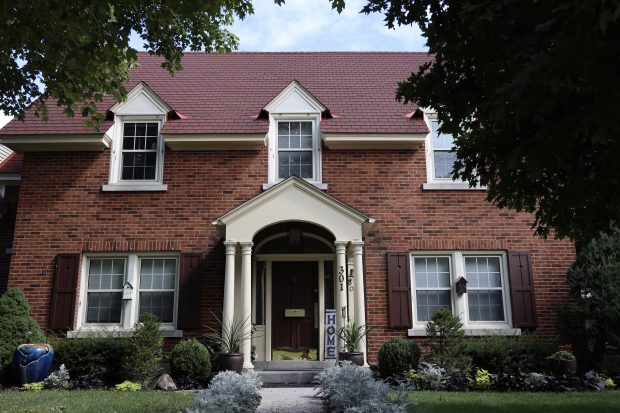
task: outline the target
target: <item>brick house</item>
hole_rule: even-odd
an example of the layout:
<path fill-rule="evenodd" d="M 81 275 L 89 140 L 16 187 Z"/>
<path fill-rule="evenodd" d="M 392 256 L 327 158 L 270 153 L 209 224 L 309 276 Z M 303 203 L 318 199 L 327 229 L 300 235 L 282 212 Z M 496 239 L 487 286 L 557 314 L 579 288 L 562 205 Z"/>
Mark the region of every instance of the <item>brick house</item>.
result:
<path fill-rule="evenodd" d="M 65 330 L 70 338 L 103 328 L 126 333 L 144 312 L 156 313 L 169 340 L 199 335 L 220 316 L 225 323 L 250 317 L 256 328 L 252 341 L 258 361 L 271 361 L 298 352 L 322 361 L 333 356 L 333 337 L 327 327 L 335 320 L 336 328 L 349 320 L 374 328 L 361 348 L 374 363 L 380 345 L 388 338 L 398 336 L 423 340 L 425 323 L 436 308 L 447 307 L 461 317 L 468 335 L 519 334 L 530 329 L 547 338 L 554 336 L 554 306 L 569 299 L 564 274 L 574 258 L 574 247 L 569 241 L 543 240 L 533 235 L 531 216 L 498 209 L 485 201 L 485 190 L 450 180 L 452 136 L 438 134 L 436 116 L 429 110 L 395 101 L 395 86 L 430 57 L 421 53 L 278 53 L 186 54 L 182 71 L 171 78 L 160 66 L 160 59 L 141 53 L 139 67 L 133 69 L 127 101 L 118 104 L 106 96 L 98 107 L 108 115 L 99 133 L 86 127 L 80 118 L 67 119 L 52 101 L 47 122 L 29 115 L 25 122 L 13 121 L 0 130 L 0 142 L 17 152 L 0 165 L 0 190 L 5 204 L 1 232 L 0 285 L 24 289 L 35 318 L 45 327 Z M 249 340 L 242 346 L 246 368 L 252 368 Z"/>

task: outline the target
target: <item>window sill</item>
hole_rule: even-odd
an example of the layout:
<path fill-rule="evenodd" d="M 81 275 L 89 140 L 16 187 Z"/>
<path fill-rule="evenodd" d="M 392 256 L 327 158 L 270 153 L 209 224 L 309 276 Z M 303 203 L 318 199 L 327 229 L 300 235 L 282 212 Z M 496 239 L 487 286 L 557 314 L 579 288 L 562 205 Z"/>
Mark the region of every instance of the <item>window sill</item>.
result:
<path fill-rule="evenodd" d="M 521 336 L 521 329 L 517 328 L 506 327 L 486 328 L 477 328 L 464 328 L 465 336 L 490 336 L 494 335 L 509 336 Z M 426 329 L 423 327 L 415 327 L 408 330 L 408 337 L 427 337 Z"/>
<path fill-rule="evenodd" d="M 163 184 L 155 183 L 151 184 L 148 183 L 144 184 L 110 184 L 102 186 L 102 192 L 167 192 L 167 184 Z"/>
<path fill-rule="evenodd" d="M 481 191 L 486 191 L 486 187 L 482 187 L 478 186 L 474 187 L 470 187 L 468 183 L 464 182 L 429 182 L 422 185 L 422 190 L 458 190 Z"/>
<path fill-rule="evenodd" d="M 133 330 L 108 329 L 104 328 L 87 328 L 71 331 L 67 331 L 67 338 L 84 338 L 93 336 L 110 337 L 129 337 L 133 335 Z M 183 337 L 183 330 L 171 329 L 161 329 L 162 337 L 179 338 Z"/>
<path fill-rule="evenodd" d="M 328 184 L 314 181 L 305 181 L 313 185 L 317 188 L 321 190 L 327 190 L 328 188 Z M 263 184 L 262 188 L 263 190 L 267 190 L 283 181 L 282 179 L 282 181 L 274 182 Z"/>

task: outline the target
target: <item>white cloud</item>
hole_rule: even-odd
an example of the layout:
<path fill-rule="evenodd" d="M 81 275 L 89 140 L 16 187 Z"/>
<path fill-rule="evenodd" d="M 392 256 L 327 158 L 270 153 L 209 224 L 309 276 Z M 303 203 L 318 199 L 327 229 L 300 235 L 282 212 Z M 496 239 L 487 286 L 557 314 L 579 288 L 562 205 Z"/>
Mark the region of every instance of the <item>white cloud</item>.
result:
<path fill-rule="evenodd" d="M 0 128 L 1 128 L 9 122 L 13 117 L 14 116 L 9 116 L 2 113 L 0 113 Z"/>
<path fill-rule="evenodd" d="M 246 51 L 426 51 L 424 40 L 417 27 L 398 27 L 394 30 L 389 30 L 383 21 L 383 15 L 375 13 L 368 15 L 358 13 L 365 3 L 361 0 L 349 0 L 343 13 L 339 14 L 331 8 L 331 3 L 327 0 L 290 0 L 283 6 L 278 6 L 271 0 L 254 0 L 255 14 L 249 16 L 243 21 L 236 22 L 230 29 L 240 38 L 239 50 Z"/>

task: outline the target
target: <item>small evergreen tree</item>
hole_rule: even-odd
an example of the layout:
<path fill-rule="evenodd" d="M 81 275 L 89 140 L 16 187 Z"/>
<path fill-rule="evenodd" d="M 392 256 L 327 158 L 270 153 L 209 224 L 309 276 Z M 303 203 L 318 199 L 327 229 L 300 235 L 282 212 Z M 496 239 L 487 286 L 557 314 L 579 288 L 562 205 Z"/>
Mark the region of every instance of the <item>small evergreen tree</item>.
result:
<path fill-rule="evenodd" d="M 26 343 L 39 343 L 45 341 L 45 336 L 37 322 L 31 317 L 27 301 L 22 291 L 16 288 L 13 288 L 6 291 L 0 298 L 0 377 L 4 382 L 8 379 L 7 375 L 16 346 Z"/>
<path fill-rule="evenodd" d="M 462 323 L 459 317 L 452 314 L 450 310 L 446 308 L 440 308 L 432 316 L 426 327 L 426 332 L 431 342 L 431 350 L 428 359 L 443 366 L 453 367 L 462 370 L 468 370 L 471 366 L 471 359 L 463 354 L 464 336 L 464 332 Z"/>
<path fill-rule="evenodd" d="M 156 317 L 152 314 L 148 313 L 144 315 L 142 322 L 136 324 L 133 334 L 129 339 L 127 356 L 123 365 L 126 375 L 129 379 L 147 386 L 155 379 L 160 370 L 160 365 L 163 353 L 163 337 L 160 330 L 160 325 Z"/>
<path fill-rule="evenodd" d="M 564 339 L 571 342 L 581 370 L 600 367 L 605 351 L 605 344 L 611 341 L 620 344 L 620 228 L 614 225 L 610 227 L 609 232 L 602 232 L 582 249 L 577 256 L 575 262 L 567 272 L 567 279 L 574 302 L 560 311 L 558 330 Z"/>

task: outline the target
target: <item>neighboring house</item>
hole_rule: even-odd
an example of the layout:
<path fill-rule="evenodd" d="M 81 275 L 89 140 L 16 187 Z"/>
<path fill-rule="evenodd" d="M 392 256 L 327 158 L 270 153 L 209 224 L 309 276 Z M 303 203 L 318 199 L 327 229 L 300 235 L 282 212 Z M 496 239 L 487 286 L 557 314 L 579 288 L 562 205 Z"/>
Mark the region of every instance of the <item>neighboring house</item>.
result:
<path fill-rule="evenodd" d="M 133 69 L 127 101 L 118 104 L 106 97 L 98 107 L 109 115 L 98 133 L 86 127 L 80 118 L 66 118 L 52 101 L 47 122 L 28 114 L 26 122 L 12 121 L 0 131 L 0 142 L 19 153 L 12 158 L 22 168 L 11 182 L 19 184 L 19 203 L 11 201 L 11 211 L 17 206 L 8 286 L 24 289 L 35 318 L 45 327 L 67 330 L 71 338 L 96 329 L 129 331 L 143 313 L 156 313 L 168 338 L 198 336 L 221 315 L 225 321 L 252 316 L 257 361 L 281 357 L 283 351 L 308 351 L 309 357 L 326 358 L 326 310 L 335 309 L 338 327 L 347 319 L 372 326 L 367 345 L 369 361 L 375 361 L 380 345 L 391 336 L 410 337 L 423 341 L 425 323 L 438 307 L 447 307 L 462 318 L 467 334 L 517 334 L 535 329 L 540 337 L 554 337 L 555 306 L 569 299 L 564 275 L 574 258 L 574 246 L 568 241 L 544 240 L 533 235 L 532 216 L 499 209 L 485 201 L 485 190 L 450 180 L 452 137 L 438 134 L 434 113 L 395 101 L 396 85 L 430 58 L 423 53 L 243 53 L 221 54 L 188 53 L 183 60 L 184 70 L 171 77 L 160 66 L 161 60 L 141 52 L 139 68 Z M 16 201 L 18 192 L 4 180 L 7 195 Z M 461 278 L 467 279 L 466 292 L 456 290 Z M 250 342 L 242 347 L 250 368 Z M 11 225 L 2 225 L 3 234 L 11 233 Z"/>

